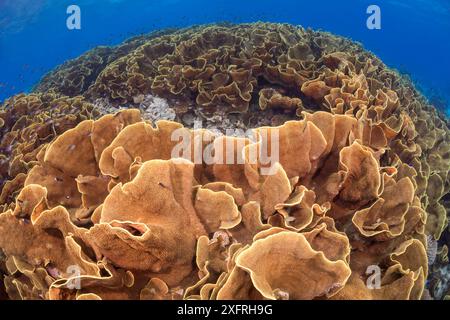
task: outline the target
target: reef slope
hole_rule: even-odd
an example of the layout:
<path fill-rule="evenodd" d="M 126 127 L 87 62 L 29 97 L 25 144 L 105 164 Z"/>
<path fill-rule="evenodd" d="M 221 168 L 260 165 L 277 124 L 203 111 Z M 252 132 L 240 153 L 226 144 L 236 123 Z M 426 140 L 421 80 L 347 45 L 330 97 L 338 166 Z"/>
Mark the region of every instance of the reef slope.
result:
<path fill-rule="evenodd" d="M 55 69 L 37 84 L 34 93 L 12 97 L 0 107 L 0 267 L 4 280 L 0 292 L 12 299 L 399 299 L 442 298 L 449 294 L 448 259 L 448 228 L 450 147 L 449 123 L 409 82 L 357 43 L 328 33 L 285 24 L 256 23 L 235 25 L 223 24 L 164 31 L 132 39 L 116 47 L 95 49 Z M 201 147 L 210 147 L 216 157 L 226 152 L 219 147 L 224 140 L 235 146 L 234 156 L 245 155 L 241 165 L 198 163 L 193 158 L 178 162 L 170 155 L 175 145 L 169 136 L 178 129 L 190 136 L 202 135 Z M 263 131 L 278 131 L 280 140 L 280 160 L 271 176 L 262 175 L 262 161 L 251 162 L 247 154 L 270 142 L 264 139 Z M 226 129 L 252 129 L 263 138 L 256 142 L 229 134 Z M 370 288 L 368 270 L 379 267 L 381 283 L 377 288 Z M 228 134 L 219 137 L 217 131 L 192 129 L 198 125 Z"/>

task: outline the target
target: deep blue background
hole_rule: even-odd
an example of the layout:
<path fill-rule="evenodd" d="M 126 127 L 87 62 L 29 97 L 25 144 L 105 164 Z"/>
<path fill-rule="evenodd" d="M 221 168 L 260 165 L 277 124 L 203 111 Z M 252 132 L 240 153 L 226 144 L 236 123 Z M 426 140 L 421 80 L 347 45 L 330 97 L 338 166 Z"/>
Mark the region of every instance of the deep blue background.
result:
<path fill-rule="evenodd" d="M 266 21 L 298 24 L 346 36 L 361 43 L 380 57 L 386 64 L 410 75 L 428 97 L 439 97 L 450 102 L 450 0 L 238 0 L 46 0 L 0 0 L 0 101 L 16 93 L 28 90 L 47 72 L 68 59 L 74 58 L 97 45 L 115 45 L 134 35 L 168 27 L 178 27 L 222 21 L 236 22 Z M 69 4 L 80 5 L 82 12 L 82 30 L 70 31 L 66 28 L 66 10 Z M 371 4 L 380 5 L 382 12 L 382 30 L 368 30 L 366 26 L 366 9 Z"/>

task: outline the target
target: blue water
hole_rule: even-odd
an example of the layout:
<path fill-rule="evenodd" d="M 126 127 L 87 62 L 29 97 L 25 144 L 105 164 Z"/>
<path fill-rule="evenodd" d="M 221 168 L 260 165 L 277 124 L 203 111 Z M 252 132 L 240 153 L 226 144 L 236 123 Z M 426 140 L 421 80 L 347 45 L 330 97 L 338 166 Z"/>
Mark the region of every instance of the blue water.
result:
<path fill-rule="evenodd" d="M 348 37 L 359 42 L 376 54 L 388 65 L 410 75 L 417 85 L 429 98 L 441 102 L 448 113 L 450 108 L 450 0 L 322 0 L 318 1 L 304 0 L 73 0 L 0 0 L 0 101 L 16 93 L 28 91 L 44 74 L 65 61 L 73 58 L 98 45 L 115 45 L 132 36 L 167 27 L 182 27 L 190 25 L 225 21 L 237 23 L 257 21 L 286 22 L 328 31 Z M 70 31 L 66 26 L 66 8 L 73 3 L 80 6 L 82 14 L 82 29 Z M 369 30 L 366 26 L 366 9 L 371 4 L 376 4 L 381 8 L 382 30 Z"/>

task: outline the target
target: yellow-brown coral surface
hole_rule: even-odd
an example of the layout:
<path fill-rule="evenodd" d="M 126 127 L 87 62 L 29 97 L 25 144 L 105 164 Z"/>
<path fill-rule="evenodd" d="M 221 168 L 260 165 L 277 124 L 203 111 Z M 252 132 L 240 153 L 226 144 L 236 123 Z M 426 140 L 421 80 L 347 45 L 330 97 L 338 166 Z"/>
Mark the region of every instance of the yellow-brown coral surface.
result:
<path fill-rule="evenodd" d="M 47 75 L 36 89 L 50 92 L 14 97 L 0 109 L 0 175 L 2 191 L 0 199 L 0 272 L 4 273 L 3 290 L 12 299 L 420 299 L 427 294 L 438 299 L 448 294 L 448 283 L 435 283 L 425 290 L 427 275 L 449 266 L 445 242 L 436 243 L 447 231 L 450 153 L 448 121 L 426 102 L 409 81 L 388 68 L 372 54 L 344 38 L 288 25 L 258 23 L 254 24 L 201 26 L 137 39 L 113 49 L 97 49 Z M 190 112 L 206 114 L 206 123 L 219 114 L 226 118 L 238 112 L 246 128 L 255 126 L 257 140 L 219 135 L 215 131 L 192 129 L 184 116 Z M 233 146 L 232 157 L 244 159 L 238 164 L 209 163 L 171 157 L 177 142 L 170 138 L 179 129 L 192 139 L 190 147 L 208 149 L 217 161 L 228 152 L 222 146 Z M 147 94 L 165 98 L 176 112 L 176 121 L 148 122 L 137 108 Z M 259 151 L 272 142 L 264 132 L 277 132 L 279 140 L 279 161 L 273 164 L 272 175 L 265 175 Z M 111 105 L 127 106 L 126 110 L 100 117 L 99 97 Z M 373 285 L 372 268 L 380 272 L 380 283 Z M 44 110 L 49 116 L 33 116 L 28 110 Z M 431 262 L 430 254 L 433 241 L 438 247 Z M 255 152 L 258 156 L 255 163 L 249 156 Z"/>
<path fill-rule="evenodd" d="M 354 117 L 320 112 L 305 115 L 303 120 L 288 122 L 279 128 L 262 128 L 255 131 L 278 130 L 280 139 L 280 161 L 274 164 L 273 175 L 262 175 L 260 161 L 252 162 L 245 155 L 243 164 L 195 164 L 187 159 L 171 159 L 171 151 L 175 146 L 170 134 L 182 127 L 176 122 L 161 121 L 154 126 L 141 120 L 138 110 L 132 109 L 94 121 L 87 120 L 63 134 L 39 152 L 37 165 L 29 171 L 14 208 L 0 215 L 0 244 L 6 256 L 6 291 L 10 297 L 58 299 L 96 297 L 104 299 L 120 298 L 171 299 L 175 298 L 202 299 L 239 299 L 268 298 L 312 299 L 317 298 L 354 299 L 358 298 L 417 299 L 421 297 L 427 272 L 425 229 L 426 215 L 415 192 L 415 175 L 401 163 L 387 167 L 380 166 L 380 153 L 364 143 L 364 130 Z M 249 154 L 252 149 L 269 142 L 262 137 L 258 142 L 237 143 L 238 137 L 215 137 L 211 131 L 189 131 L 192 136 L 202 136 L 205 149 L 210 143 L 215 157 L 221 156 L 222 139 L 230 140 L 226 145 L 236 145 L 234 155 Z M 366 270 L 369 265 L 381 265 L 383 270 L 382 287 L 371 291 L 365 287 Z M 79 266 L 79 275 L 71 276 L 71 266 Z M 78 290 L 67 284 L 77 280 L 82 284 Z"/>
<path fill-rule="evenodd" d="M 79 96 L 72 98 L 51 93 L 42 94 L 18 95 L 7 100 L 0 109 L 0 206 L 14 202 L 14 197 L 23 185 L 25 174 L 35 163 L 37 154 L 46 143 L 50 142 L 58 135 L 74 127 L 83 120 L 98 117 L 99 113 L 92 104 L 88 103 L 83 97 Z"/>

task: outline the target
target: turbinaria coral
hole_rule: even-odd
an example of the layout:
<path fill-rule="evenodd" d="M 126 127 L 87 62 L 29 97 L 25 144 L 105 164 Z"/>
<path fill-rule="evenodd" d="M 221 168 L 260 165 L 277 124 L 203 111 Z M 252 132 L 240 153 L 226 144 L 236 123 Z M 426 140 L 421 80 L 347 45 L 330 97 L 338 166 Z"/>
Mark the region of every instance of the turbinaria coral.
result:
<path fill-rule="evenodd" d="M 4 274 L 4 290 L 11 299 L 398 299 L 444 298 L 450 294 L 448 277 L 442 276 L 448 269 L 447 243 L 450 152 L 448 120 L 427 103 L 408 81 L 354 42 L 331 34 L 284 24 L 259 23 L 236 25 L 208 25 L 140 37 L 114 48 L 98 48 L 48 74 L 35 89 L 40 93 L 18 96 L 7 101 L 0 111 L 3 162 L 0 173 L 2 187 L 0 223 L 0 269 Z M 242 164 L 199 163 L 192 158 L 182 160 L 171 157 L 176 143 L 170 136 L 179 129 L 194 138 L 191 147 L 211 148 L 214 158 L 225 154 L 222 144 L 235 146 L 233 156 L 245 158 Z M 249 155 L 269 142 L 263 132 L 279 132 L 279 161 L 273 165 L 273 175 L 263 175 L 263 161 L 252 162 Z M 193 128 L 200 120 L 206 129 L 255 128 L 256 141 L 236 136 L 219 135 L 217 131 Z M 380 287 L 370 287 L 368 270 L 375 265 L 380 270 Z M 73 277 L 72 267 L 77 266 L 78 276 Z"/>
<path fill-rule="evenodd" d="M 189 131 L 176 122 L 158 121 L 155 127 L 143 121 L 138 110 L 130 109 L 96 120 L 87 120 L 67 131 L 39 152 L 36 165 L 29 171 L 14 208 L 0 215 L 0 244 L 6 255 L 7 274 L 4 280 L 9 297 L 53 299 L 95 297 L 104 299 L 123 298 L 150 298 L 227 299 L 278 298 L 305 299 L 321 298 L 348 299 L 356 298 L 417 299 L 421 297 L 428 268 L 425 231 L 426 215 L 415 192 L 414 175 L 401 163 L 388 167 L 380 167 L 380 153 L 365 144 L 365 132 L 354 117 L 323 112 L 305 113 L 303 120 L 289 122 L 279 127 L 256 129 L 255 134 L 263 130 L 278 130 L 280 139 L 280 157 L 271 175 L 263 175 L 261 161 L 252 162 L 245 156 L 243 164 L 193 163 L 194 159 L 173 159 L 171 152 L 177 144 L 170 138 L 175 130 L 184 130 L 193 137 L 201 135 L 200 141 L 192 138 L 192 148 L 196 142 L 206 149 L 211 146 L 215 157 L 222 157 L 223 146 L 236 146 L 233 156 L 246 155 L 270 142 L 261 134 L 257 142 L 238 143 L 239 137 L 218 136 L 207 130 Z M 366 267 L 375 264 L 383 267 L 382 287 L 375 290 L 363 289 Z M 79 290 L 66 286 L 73 279 L 67 270 L 73 265 L 79 266 Z"/>
<path fill-rule="evenodd" d="M 89 103 L 81 96 L 71 98 L 52 93 L 44 93 L 42 94 L 31 94 L 27 95 L 21 94 L 8 99 L 0 108 L 0 207 L 14 202 L 14 197 L 22 187 L 27 171 L 35 164 L 36 156 L 43 147 L 57 136 L 74 127 L 83 120 L 97 118 L 100 114 L 93 105 Z"/>

